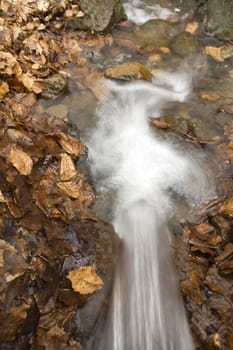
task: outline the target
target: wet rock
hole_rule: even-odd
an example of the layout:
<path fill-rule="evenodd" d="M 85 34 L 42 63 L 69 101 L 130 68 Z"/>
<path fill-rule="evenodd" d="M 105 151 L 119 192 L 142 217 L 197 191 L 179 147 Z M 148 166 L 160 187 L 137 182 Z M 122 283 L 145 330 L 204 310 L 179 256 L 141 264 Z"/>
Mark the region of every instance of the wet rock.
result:
<path fill-rule="evenodd" d="M 102 0 L 101 2 L 97 0 L 80 0 L 79 3 L 80 7 L 84 13 L 84 17 L 79 18 L 75 17 L 68 20 L 67 24 L 68 28 L 79 30 L 93 30 L 99 32 L 104 32 L 110 30 L 111 26 L 120 21 L 126 19 L 123 7 L 119 0 Z"/>
<path fill-rule="evenodd" d="M 128 81 L 129 80 L 143 80 L 150 81 L 152 76 L 148 68 L 139 62 L 127 62 L 122 64 L 107 68 L 105 71 L 105 77 L 113 79 L 124 80 Z"/>
<path fill-rule="evenodd" d="M 64 120 L 68 119 L 67 118 L 68 112 L 68 107 L 66 105 L 62 104 L 58 104 L 50 107 L 46 110 L 47 113 L 53 117 L 58 118 Z"/>
<path fill-rule="evenodd" d="M 50 77 L 44 80 L 44 85 L 43 90 L 41 94 L 41 97 L 48 99 L 51 99 L 57 97 L 65 88 L 67 83 L 65 78 L 61 75 L 59 74 L 55 74 Z"/>
<path fill-rule="evenodd" d="M 196 37 L 186 32 L 182 32 L 184 33 L 179 34 L 172 39 L 171 46 L 172 51 L 178 55 L 182 57 L 190 56 L 195 55 L 201 54 L 203 50 L 202 44 L 196 39 Z"/>
<path fill-rule="evenodd" d="M 142 45 L 146 45 L 167 46 L 168 46 L 172 37 L 177 34 L 179 30 L 177 24 L 168 22 L 168 21 L 163 20 L 159 19 L 154 19 L 156 20 L 151 20 L 142 25 L 135 30 L 137 36 Z"/>
<path fill-rule="evenodd" d="M 65 102 L 69 107 L 69 121 L 78 128 L 82 135 L 89 133 L 95 126 L 95 112 L 97 101 L 97 99 L 90 89 L 85 90 L 79 93 L 75 93 L 65 98 Z"/>
<path fill-rule="evenodd" d="M 217 37 L 222 40 L 229 41 L 233 41 L 233 4 L 232 0 L 209 0 L 207 1 L 202 1 L 201 5 L 198 11 L 198 15 L 202 17 L 203 22 L 203 26 L 206 32 Z"/>

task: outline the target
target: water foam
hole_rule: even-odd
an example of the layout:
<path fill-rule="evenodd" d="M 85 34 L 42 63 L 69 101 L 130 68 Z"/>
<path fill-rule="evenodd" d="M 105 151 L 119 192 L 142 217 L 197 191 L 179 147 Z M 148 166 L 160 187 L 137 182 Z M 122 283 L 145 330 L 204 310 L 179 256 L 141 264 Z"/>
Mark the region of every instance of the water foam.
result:
<path fill-rule="evenodd" d="M 180 147 L 178 143 L 156 137 L 149 124 L 148 118 L 151 114 L 159 116 L 164 105 L 171 101 L 184 101 L 191 89 L 191 81 L 190 76 L 164 73 L 159 75 L 158 86 L 154 78 L 153 83 L 137 82 L 124 85 L 109 81 L 104 83 L 109 93 L 98 110 L 98 123 L 97 128 L 88 142 L 90 159 L 93 176 L 97 179 L 99 192 L 110 191 L 116 192 L 115 201 L 114 227 L 122 240 L 123 247 L 117 265 L 111 306 L 105 334 L 102 339 L 99 350 L 190 350 L 194 349 L 182 302 L 177 285 L 170 244 L 170 235 L 167 222 L 174 208 L 170 193 L 175 192 L 184 197 L 192 203 L 203 200 L 207 195 L 211 195 L 212 183 L 201 169 L 202 164 L 195 151 Z"/>
<path fill-rule="evenodd" d="M 128 18 L 134 22 L 139 25 L 142 24 L 151 19 L 166 19 L 171 15 L 174 13 L 171 10 L 164 8 L 157 4 L 151 5 L 145 5 L 143 1 L 139 0 L 132 0 L 123 3 L 124 8 Z"/>

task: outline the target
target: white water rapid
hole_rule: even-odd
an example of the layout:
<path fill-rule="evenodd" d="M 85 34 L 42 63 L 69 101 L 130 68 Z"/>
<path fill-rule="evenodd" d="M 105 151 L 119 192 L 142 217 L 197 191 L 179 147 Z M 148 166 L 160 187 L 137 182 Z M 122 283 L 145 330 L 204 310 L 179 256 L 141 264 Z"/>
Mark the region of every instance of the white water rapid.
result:
<path fill-rule="evenodd" d="M 164 105 L 171 101 L 184 101 L 191 89 L 191 79 L 184 74 L 163 73 L 151 83 L 143 82 L 132 82 L 123 85 L 110 81 L 104 83 L 108 93 L 98 111 L 98 124 L 88 143 L 90 160 L 93 174 L 97 180 L 99 193 L 111 191 L 115 196 L 113 224 L 122 241 L 121 251 L 117 264 L 111 304 L 105 332 L 98 350 L 194 350 L 193 343 L 178 286 L 171 245 L 171 234 L 168 227 L 168 221 L 172 214 L 175 204 L 172 198 L 176 192 L 191 204 L 202 200 L 210 194 L 211 182 L 201 169 L 203 165 L 195 150 L 180 146 L 178 141 L 161 139 L 150 126 L 148 116 L 159 116 Z"/>

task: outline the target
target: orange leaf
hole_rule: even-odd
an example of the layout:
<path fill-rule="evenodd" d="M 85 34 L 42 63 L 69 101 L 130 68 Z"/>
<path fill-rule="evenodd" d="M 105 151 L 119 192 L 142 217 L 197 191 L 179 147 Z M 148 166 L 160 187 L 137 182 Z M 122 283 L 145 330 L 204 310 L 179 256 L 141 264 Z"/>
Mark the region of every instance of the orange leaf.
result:
<path fill-rule="evenodd" d="M 18 171 L 21 175 L 30 175 L 33 167 L 33 162 L 29 155 L 20 149 L 15 147 L 12 147 L 9 154 L 9 159 L 13 165 Z"/>
<path fill-rule="evenodd" d="M 89 294 L 94 292 L 102 288 L 103 284 L 103 280 L 97 274 L 94 268 L 90 266 L 84 266 L 86 267 L 81 267 L 73 270 L 68 273 L 67 278 L 71 281 L 73 290 L 80 293 L 81 294 Z"/>

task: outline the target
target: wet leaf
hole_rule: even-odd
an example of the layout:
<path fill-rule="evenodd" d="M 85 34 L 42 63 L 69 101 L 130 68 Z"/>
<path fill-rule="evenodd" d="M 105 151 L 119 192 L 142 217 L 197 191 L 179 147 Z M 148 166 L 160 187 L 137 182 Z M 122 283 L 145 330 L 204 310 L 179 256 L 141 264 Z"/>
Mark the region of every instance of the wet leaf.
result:
<path fill-rule="evenodd" d="M 119 65 L 114 66 L 110 67 L 105 70 L 105 75 L 107 78 L 123 80 L 128 80 L 141 79 L 149 81 L 151 80 L 151 74 L 147 67 L 142 64 L 138 62 L 127 62 Z"/>
<path fill-rule="evenodd" d="M 207 92 L 201 92 L 200 95 L 201 98 L 208 101 L 215 101 L 219 99 L 220 97 L 220 95 L 214 92 L 209 93 Z"/>
<path fill-rule="evenodd" d="M 33 165 L 33 162 L 30 156 L 26 153 L 20 149 L 16 147 L 12 147 L 9 154 L 9 159 L 12 163 L 14 167 L 18 170 L 21 175 L 27 175 L 31 174 L 32 169 Z"/>
<path fill-rule="evenodd" d="M 102 288 L 103 284 L 103 280 L 97 274 L 95 270 L 92 266 L 87 266 L 79 268 L 78 268 L 71 271 L 68 273 L 67 278 L 71 281 L 73 289 L 81 294 L 90 294 Z"/>
<path fill-rule="evenodd" d="M 4 203 L 5 199 L 1 190 L 0 191 L 0 203 Z"/>
<path fill-rule="evenodd" d="M 210 46 L 206 46 L 205 49 L 206 54 L 210 56 L 216 60 L 223 63 L 224 59 L 222 56 L 222 47 L 216 47 Z"/>
<path fill-rule="evenodd" d="M 198 281 L 197 273 L 196 272 L 192 272 L 190 275 L 189 279 L 181 282 L 181 288 L 183 293 L 195 304 L 200 305 L 202 304 L 202 300 L 200 288 Z"/>
<path fill-rule="evenodd" d="M 233 198 L 228 198 L 230 199 L 225 200 L 222 204 L 220 208 L 220 212 L 231 217 L 233 217 Z"/>
<path fill-rule="evenodd" d="M 191 22 L 186 25 L 185 31 L 191 33 L 191 34 L 195 34 L 199 26 L 199 23 L 195 21 Z"/>
<path fill-rule="evenodd" d="M 152 125 L 153 125 L 159 128 L 164 129 L 168 129 L 170 126 L 171 125 L 164 120 L 165 119 L 157 118 L 150 118 Z"/>

